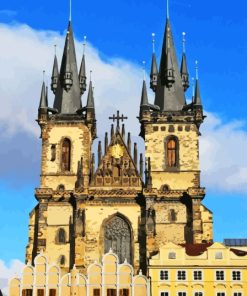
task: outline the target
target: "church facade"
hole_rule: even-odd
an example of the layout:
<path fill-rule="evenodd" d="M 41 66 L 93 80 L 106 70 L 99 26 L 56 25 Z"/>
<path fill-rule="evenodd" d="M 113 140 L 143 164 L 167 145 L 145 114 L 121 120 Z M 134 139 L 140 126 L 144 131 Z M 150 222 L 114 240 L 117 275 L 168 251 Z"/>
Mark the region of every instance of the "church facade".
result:
<path fill-rule="evenodd" d="M 180 70 L 174 44 L 169 17 L 167 17 L 159 70 L 155 53 L 153 51 L 150 79 L 150 85 L 155 94 L 154 104 L 150 104 L 148 100 L 146 81 L 143 82 L 139 116 L 140 134 L 145 144 L 145 153 L 138 155 L 136 144 L 132 145 L 130 133 L 125 133 L 125 126 L 119 124 L 126 118 L 118 112 L 111 118 L 114 122 L 109 133 L 105 133 L 104 141 L 98 143 L 97 158 L 91 149 L 97 134 L 96 114 L 92 81 L 89 82 L 86 107 L 82 105 L 81 96 L 87 91 L 86 58 L 83 54 L 80 70 L 77 69 L 76 54 L 71 20 L 69 23 L 60 70 L 56 55 L 54 59 L 51 88 L 55 96 L 53 108 L 48 106 L 47 89 L 43 82 L 37 121 L 41 129 L 41 137 L 42 145 L 40 186 L 34 191 L 38 204 L 30 213 L 29 232 L 29 240 L 26 252 L 26 262 L 33 262 L 37 255 L 44 251 L 49 262 L 55 262 L 66 273 L 74 267 L 81 273 L 85 273 L 88 267 L 96 261 L 101 262 L 103 257 L 110 250 L 118 256 L 120 264 L 126 261 L 134 267 L 135 272 L 142 271 L 146 274 L 150 258 L 158 253 L 161 247 L 170 242 L 177 244 L 207 244 L 213 241 L 212 224 L 212 213 L 201 203 L 205 196 L 205 191 L 200 182 L 199 145 L 200 127 L 204 118 L 197 76 L 194 95 L 190 104 L 186 103 L 185 93 L 189 86 L 189 79 L 185 51 L 183 55 Z"/>

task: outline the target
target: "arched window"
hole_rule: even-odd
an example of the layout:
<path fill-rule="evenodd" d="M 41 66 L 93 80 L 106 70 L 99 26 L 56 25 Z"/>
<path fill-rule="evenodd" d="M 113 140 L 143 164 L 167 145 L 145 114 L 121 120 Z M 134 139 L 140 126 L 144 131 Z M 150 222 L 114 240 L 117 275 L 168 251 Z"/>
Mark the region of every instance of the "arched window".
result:
<path fill-rule="evenodd" d="M 62 147 L 62 152 L 61 163 L 61 167 L 62 171 L 70 171 L 71 155 L 71 144 L 70 140 L 66 138 L 66 139 L 63 140 Z"/>
<path fill-rule="evenodd" d="M 166 154 L 167 162 L 166 160 L 167 167 L 177 167 L 178 165 L 178 156 L 179 158 L 178 151 L 178 139 L 176 137 L 172 137 L 168 139 L 166 143 Z"/>
<path fill-rule="evenodd" d="M 58 231 L 57 236 L 57 242 L 60 243 L 66 243 L 66 234 L 64 229 L 62 228 L 61 227 Z"/>

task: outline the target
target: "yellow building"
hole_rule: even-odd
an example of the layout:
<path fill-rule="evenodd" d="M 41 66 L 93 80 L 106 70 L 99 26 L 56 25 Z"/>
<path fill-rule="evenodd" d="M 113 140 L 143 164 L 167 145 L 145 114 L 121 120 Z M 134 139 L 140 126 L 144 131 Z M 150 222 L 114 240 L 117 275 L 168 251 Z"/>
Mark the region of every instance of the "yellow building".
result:
<path fill-rule="evenodd" d="M 181 246 L 172 243 L 168 243 L 161 247 L 159 253 L 149 260 L 148 273 L 151 279 L 152 296 L 211 296 L 243 296 L 247 295 L 247 252 L 242 250 L 226 247 L 222 244 L 218 243 L 210 244 L 186 244 Z"/>
<path fill-rule="evenodd" d="M 35 258 L 33 267 L 30 263 L 24 267 L 21 278 L 15 278 L 10 281 L 9 286 L 9 296 L 83 296 L 127 296 L 150 295 L 149 292 L 150 291 L 149 282 L 145 276 L 140 273 L 138 275 L 134 275 L 133 267 L 125 261 L 124 263 L 120 264 L 117 256 L 110 251 L 102 257 L 102 264 L 95 262 L 89 266 L 85 275 L 80 273 L 75 267 L 68 273 L 63 273 L 59 266 L 55 264 L 49 264 L 47 256 L 42 253 Z"/>

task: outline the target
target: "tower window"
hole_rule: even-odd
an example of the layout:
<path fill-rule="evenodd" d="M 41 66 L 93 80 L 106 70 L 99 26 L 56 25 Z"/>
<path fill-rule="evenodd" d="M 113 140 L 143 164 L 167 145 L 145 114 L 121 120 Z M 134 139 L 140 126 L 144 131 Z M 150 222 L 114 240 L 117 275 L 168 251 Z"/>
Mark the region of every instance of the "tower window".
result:
<path fill-rule="evenodd" d="M 63 255 L 62 254 L 59 258 L 58 263 L 61 265 L 65 265 L 65 256 Z"/>
<path fill-rule="evenodd" d="M 66 234 L 64 229 L 62 228 L 61 227 L 58 231 L 57 236 L 57 242 L 61 244 L 67 243 L 66 242 Z"/>
<path fill-rule="evenodd" d="M 66 139 L 63 140 L 62 146 L 62 150 L 61 167 L 62 171 L 70 171 L 71 159 L 71 144 L 70 140 L 66 138 Z"/>
<path fill-rule="evenodd" d="M 176 137 L 172 137 L 168 139 L 166 145 L 166 163 L 167 167 L 173 168 L 178 166 L 178 139 Z"/>
<path fill-rule="evenodd" d="M 240 281 L 241 279 L 241 272 L 239 271 L 232 271 L 232 280 L 236 281 Z"/>
<path fill-rule="evenodd" d="M 177 216 L 175 210 L 173 209 L 171 209 L 169 214 L 170 222 L 175 222 L 177 220 Z"/>
<path fill-rule="evenodd" d="M 51 161 L 55 161 L 56 157 L 56 146 L 57 145 L 53 144 L 51 146 Z"/>

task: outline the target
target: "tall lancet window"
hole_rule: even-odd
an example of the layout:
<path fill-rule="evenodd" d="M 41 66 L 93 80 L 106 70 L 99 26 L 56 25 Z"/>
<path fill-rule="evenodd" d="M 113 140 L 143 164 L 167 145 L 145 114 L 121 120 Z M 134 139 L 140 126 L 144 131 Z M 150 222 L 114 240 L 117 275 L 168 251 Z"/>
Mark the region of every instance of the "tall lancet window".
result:
<path fill-rule="evenodd" d="M 179 159 L 178 143 L 178 139 L 174 136 L 173 137 L 169 137 L 166 142 L 166 163 L 167 167 L 174 168 L 178 167 Z"/>
<path fill-rule="evenodd" d="M 61 167 L 62 171 L 70 171 L 71 161 L 71 144 L 70 140 L 66 138 L 66 139 L 63 140 L 62 146 L 62 150 Z"/>

